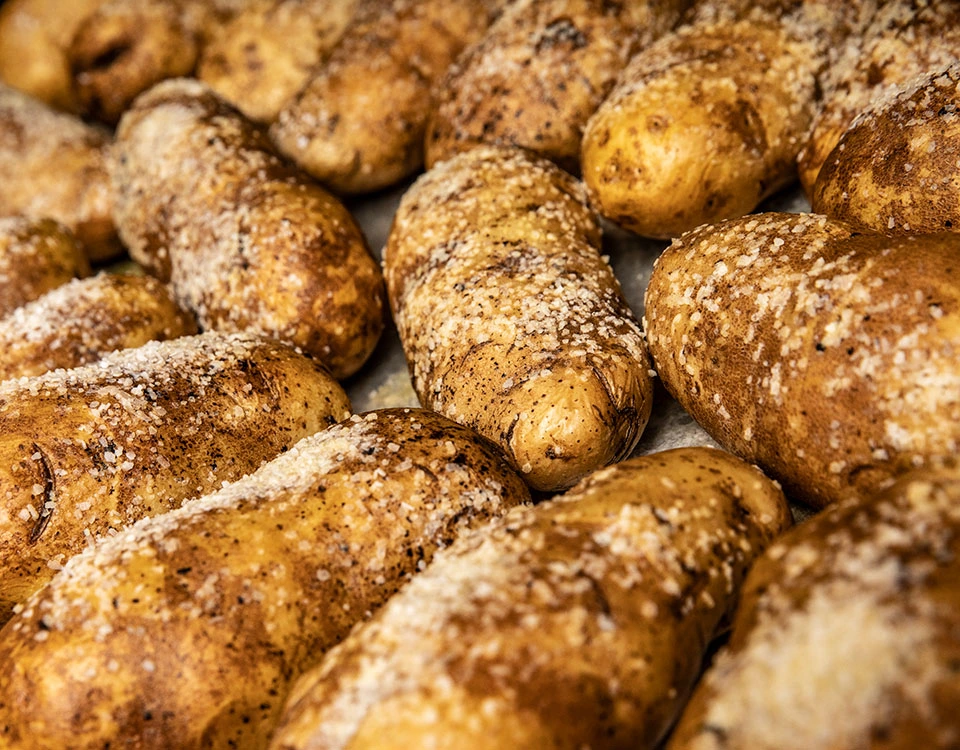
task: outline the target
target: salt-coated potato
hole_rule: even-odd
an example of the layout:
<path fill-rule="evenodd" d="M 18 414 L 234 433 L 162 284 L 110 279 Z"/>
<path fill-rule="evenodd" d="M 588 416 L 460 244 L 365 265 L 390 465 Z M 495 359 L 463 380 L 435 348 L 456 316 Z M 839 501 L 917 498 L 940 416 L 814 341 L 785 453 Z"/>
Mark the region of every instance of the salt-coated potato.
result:
<path fill-rule="evenodd" d="M 933 232 L 960 231 L 960 61 L 943 70 L 921 77 L 888 98 L 881 99 L 859 116 L 844 134 L 820 171 L 812 195 L 812 206 L 815 211 L 873 231 Z"/>
<path fill-rule="evenodd" d="M 493 445 L 436 414 L 422 410 L 391 410 L 355 418 L 307 439 L 249 477 L 165 515 L 148 519 L 73 558 L 50 585 L 33 597 L 0 634 L 0 736 L 6 748 L 71 749 L 134 746 L 140 748 L 264 748 L 293 681 L 390 596 L 463 529 L 478 525 L 529 499 L 526 488 Z"/>
<path fill-rule="evenodd" d="M 701 228 L 678 239 L 657 261 L 646 294 L 645 328 L 651 355 L 665 387 L 715 440 L 782 482 L 788 496 L 820 508 L 849 494 L 870 495 L 907 469 L 936 457 L 957 454 L 960 438 L 960 234 L 889 236 L 860 232 L 849 225 L 812 214 L 762 214 Z"/>
<path fill-rule="evenodd" d="M 70 231 L 51 219 L 32 220 L 22 217 L 0 217 L 0 316 L 6 316 L 19 307 L 74 279 L 88 276 L 91 270 L 85 254 Z"/>
<path fill-rule="evenodd" d="M 306 171 L 337 192 L 349 194 L 366 193 L 392 185 L 423 167 L 426 122 L 432 106 L 431 90 L 465 47 L 481 38 L 504 0 L 359 0 L 355 18 L 327 60 L 294 99 L 281 110 L 269 133 L 280 150 Z"/>
<path fill-rule="evenodd" d="M 321 366 L 277 341 L 259 337 L 211 333 L 151 344 L 105 356 L 98 364 L 0 383 L 0 622 L 10 616 L 11 607 L 33 593 L 89 541 L 132 524 L 136 520 L 178 507 L 182 502 L 244 476 L 305 437 L 348 416 L 350 403 L 340 387 Z"/>
<path fill-rule="evenodd" d="M 956 748 L 960 742 L 960 674 L 960 476 L 960 471 L 926 469 L 899 480 L 893 488 L 866 501 L 836 506 L 802 525 L 767 550 L 749 574 L 729 644 L 700 684 L 670 743 L 669 750 L 830 750 Z"/>
<path fill-rule="evenodd" d="M 385 248 L 384 264 L 391 306 L 420 403 L 474 429 L 498 443 L 531 486 L 548 492 L 566 488 L 596 469 L 629 456 L 650 417 L 652 394 L 650 366 L 642 335 L 607 261 L 600 255 L 601 237 L 598 219 L 589 208 L 581 184 L 553 164 L 516 148 L 481 146 L 438 165 L 415 183 L 401 201 Z"/>
<path fill-rule="evenodd" d="M 383 277 L 355 221 L 340 202 L 276 155 L 264 134 L 200 82 L 182 79 L 164 82 L 140 97 L 119 125 L 112 174 L 116 195 L 116 225 L 133 258 L 155 275 L 170 282 L 180 305 L 197 315 L 201 328 L 229 331 L 248 330 L 291 342 L 324 363 L 338 379 L 354 373 L 373 351 L 384 325 Z"/>
<path fill-rule="evenodd" d="M 197 76 L 251 120 L 267 123 L 275 120 L 281 108 L 298 93 L 318 65 L 325 60 L 352 18 L 358 0 L 257 0 L 220 28 L 204 48 L 197 69 Z"/>
<path fill-rule="evenodd" d="M 89 125 L 68 114 L 55 112 L 37 100 L 0 83 L 0 215 L 25 215 L 35 219 L 52 218 L 69 228 L 81 242 L 92 261 L 103 261 L 116 256 L 120 251 L 111 215 L 113 198 L 107 168 L 107 150 L 110 139 L 107 132 Z"/>
<path fill-rule="evenodd" d="M 615 4 L 602 0 L 520 0 L 509 5 L 481 41 L 464 52 L 435 91 L 436 102 L 427 127 L 426 158 L 427 167 L 483 143 L 521 146 L 549 159 L 569 171 L 579 172 L 580 143 L 586 122 L 607 95 L 632 54 L 674 27 L 690 0 L 630 0 Z"/>
<path fill-rule="evenodd" d="M 176 305 L 168 288 L 155 279 L 145 276 L 102 273 L 94 277 L 74 280 L 17 309 L 0 320 L 0 380 L 39 375 L 54 369 L 69 369 L 97 361 L 112 351 L 139 347 L 153 340 L 166 340 L 198 333 L 195 320 Z"/>
<path fill-rule="evenodd" d="M 558 500 L 518 509 L 456 541 L 428 569 L 297 683 L 271 746 L 275 750 L 365 750 L 393 747 L 488 750 L 514 749 L 654 748 L 679 713 L 698 673 L 705 649 L 733 607 L 750 563 L 791 523 L 788 506 L 779 488 L 754 468 L 719 450 L 691 447 L 634 459 L 596 473 Z"/>

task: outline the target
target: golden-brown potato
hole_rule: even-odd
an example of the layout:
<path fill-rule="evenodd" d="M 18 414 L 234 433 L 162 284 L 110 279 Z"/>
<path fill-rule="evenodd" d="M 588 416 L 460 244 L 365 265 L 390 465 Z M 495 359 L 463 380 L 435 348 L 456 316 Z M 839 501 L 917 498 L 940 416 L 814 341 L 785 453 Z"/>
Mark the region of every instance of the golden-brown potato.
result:
<path fill-rule="evenodd" d="M 677 240 L 657 262 L 646 293 L 645 327 L 650 351 L 666 389 L 720 443 L 781 481 L 790 497 L 820 507 L 849 494 L 872 494 L 906 469 L 937 456 L 957 454 L 960 435 L 960 234 L 946 234 L 891 237 L 859 233 L 852 226 L 815 215 L 763 214 L 701 228 Z"/>
<path fill-rule="evenodd" d="M 292 682 L 394 592 L 462 529 L 475 526 L 528 499 L 527 490 L 493 445 L 438 415 L 420 410 L 395 410 L 358 417 L 305 440 L 251 476 L 163 516 L 151 518 L 73 558 L 51 584 L 36 595 L 0 634 L 0 739 L 6 748 L 94 748 L 132 746 L 143 748 L 264 748 Z"/>
<path fill-rule="evenodd" d="M 184 501 L 244 476 L 303 438 L 349 415 L 348 397 L 320 366 L 281 343 L 264 338 L 216 333 L 148 345 L 108 355 L 95 365 L 0 383 L 0 620 L 6 620 L 11 609 L 52 577 L 56 568 L 90 541 L 142 519 L 177 507 Z"/>
<path fill-rule="evenodd" d="M 366 624 L 357 629 L 295 686 L 272 744 L 273 750 L 369 750 L 390 747 L 487 750 L 512 749 L 653 748 L 677 716 L 696 678 L 707 645 L 732 610 L 749 565 L 791 522 L 786 500 L 774 483 L 736 458 L 715 449 L 693 447 L 631 460 L 597 473 L 556 501 L 519 509 L 461 538 Z"/>
<path fill-rule="evenodd" d="M 257 0 L 229 22 L 220 27 L 203 50 L 196 75 L 251 120 L 268 123 L 274 120 L 283 106 L 298 93 L 318 65 L 325 60 L 349 23 L 359 0 Z"/>
<path fill-rule="evenodd" d="M 0 84 L 0 215 L 24 215 L 34 218 L 52 218 L 68 227 L 82 243 L 90 259 L 98 262 L 116 256 L 120 249 L 111 215 L 113 198 L 106 163 L 109 136 L 105 131 L 90 126 L 70 115 L 55 112 L 36 100 Z"/>
<path fill-rule="evenodd" d="M 960 638 L 960 472 L 923 470 L 900 480 L 893 488 L 866 501 L 836 507 L 807 522 L 770 548 L 749 573 L 728 649 L 720 655 L 697 690 L 669 746 L 670 750 L 830 750 L 952 748 L 960 742 L 960 675 Z"/>
<path fill-rule="evenodd" d="M 0 380 L 39 375 L 54 369 L 69 369 L 96 361 L 111 351 L 139 347 L 152 340 L 165 340 L 197 333 L 196 321 L 176 305 L 168 288 L 153 278 L 135 275 L 104 274 L 67 283 L 0 319 Z"/>
<path fill-rule="evenodd" d="M 310 174 L 340 193 L 364 193 L 386 187 L 416 172 L 422 165 L 426 124 L 431 107 L 431 89 L 466 46 L 480 39 L 504 0 L 361 0 L 354 20 L 326 62 L 295 99 L 282 109 L 270 134 L 280 150 Z"/>
<path fill-rule="evenodd" d="M 8 315 L 16 309 L 75 278 L 89 275 L 90 267 L 85 254 L 70 231 L 51 219 L 32 220 L 21 217 L 0 217 L 0 317 Z"/>
<path fill-rule="evenodd" d="M 482 146 L 442 163 L 417 181 L 403 198 L 387 243 L 384 261 L 391 306 L 420 402 L 498 442 L 532 487 L 552 492 L 569 486 L 591 471 L 629 456 L 650 416 L 652 391 L 648 360 L 641 332 L 605 259 L 600 256 L 600 227 L 578 182 L 551 163 L 514 148 Z"/>
<path fill-rule="evenodd" d="M 294 344 L 327 365 L 338 379 L 354 373 L 372 352 L 383 328 L 383 279 L 358 226 L 341 203 L 276 155 L 263 132 L 222 101 L 203 83 L 176 79 L 162 83 L 141 97 L 118 127 L 113 174 L 118 229 L 132 256 L 158 278 L 170 281 L 179 304 L 197 315 L 201 329 L 256 331 Z"/>
<path fill-rule="evenodd" d="M 812 196 L 813 210 L 873 231 L 921 232 L 960 231 L 960 66 L 959 62 L 944 70 L 925 76 L 900 90 L 896 95 L 879 101 L 859 116 L 844 134 L 820 171 Z"/>

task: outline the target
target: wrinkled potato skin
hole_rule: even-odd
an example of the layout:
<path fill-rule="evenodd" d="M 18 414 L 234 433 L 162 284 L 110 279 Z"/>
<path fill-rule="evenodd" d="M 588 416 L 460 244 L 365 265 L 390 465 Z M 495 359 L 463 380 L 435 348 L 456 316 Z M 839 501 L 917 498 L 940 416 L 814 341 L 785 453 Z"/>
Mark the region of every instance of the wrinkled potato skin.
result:
<path fill-rule="evenodd" d="M 206 334 L 114 353 L 93 365 L 0 384 L 0 517 L 0 621 L 8 618 L 12 608 L 53 577 L 55 569 L 94 538 L 179 506 L 183 502 L 248 474 L 301 439 L 349 415 L 348 397 L 323 368 L 279 342 L 253 337 Z"/>
<path fill-rule="evenodd" d="M 113 179 L 117 197 L 116 223 L 132 257 L 160 279 L 169 279 L 179 304 L 197 315 L 201 329 L 254 331 L 290 342 L 323 362 L 339 380 L 355 372 L 372 352 L 383 328 L 384 302 L 383 277 L 357 225 L 342 203 L 278 157 L 262 132 L 197 81 L 166 81 L 142 96 L 124 118 L 118 130 Z"/>
<path fill-rule="evenodd" d="M 270 135 L 280 150 L 310 174 L 340 194 L 360 194 L 384 188 L 416 172 L 423 165 L 425 129 L 432 105 L 431 90 L 465 47 L 481 38 L 504 0 L 471 0 L 462 3 L 445 0 L 360 0 L 355 19 L 329 57 L 294 100 L 282 109 Z"/>
<path fill-rule="evenodd" d="M 75 278 L 87 277 L 91 270 L 85 254 L 70 231 L 51 219 L 32 220 L 21 217 L 0 217 L 0 317 L 7 316 L 16 309 Z"/>
<path fill-rule="evenodd" d="M 588 208 L 581 184 L 551 163 L 514 148 L 482 146 L 442 163 L 418 180 L 406 194 L 395 217 L 385 251 L 384 264 L 391 306 L 420 403 L 472 428 L 498 443 L 533 488 L 557 492 L 598 468 L 629 456 L 649 418 L 652 396 L 649 362 L 640 330 L 607 263 L 600 255 L 601 237 L 597 216 Z"/>
<path fill-rule="evenodd" d="M 104 355 L 115 350 L 139 347 L 153 340 L 166 340 L 197 333 L 196 321 L 176 305 L 168 288 L 151 277 L 103 273 L 95 277 L 67 283 L 0 319 L 0 380 L 39 375 L 58 368 L 69 369 L 97 361 Z"/>
<path fill-rule="evenodd" d="M 436 414 L 420 410 L 393 410 L 351 420 L 307 439 L 253 475 L 169 514 L 145 521 L 77 557 L 0 632 L 0 734 L 10 748 L 98 748 L 131 745 L 141 748 L 264 748 L 292 682 L 394 592 L 460 530 L 482 524 L 530 496 L 493 445 Z M 111 628 L 108 638 L 97 637 L 98 628 Z M 33 637 L 40 629 L 49 633 L 43 642 Z"/>
<path fill-rule="evenodd" d="M 861 233 L 849 225 L 812 214 L 762 214 L 696 230 L 676 241 L 657 262 L 646 293 L 645 330 L 650 351 L 665 387 L 718 442 L 782 482 L 789 497 L 820 508 L 847 495 L 870 495 L 911 466 L 955 452 L 960 438 L 960 266 L 960 234 L 889 236 Z"/>
<path fill-rule="evenodd" d="M 960 63 L 922 79 L 890 99 L 882 100 L 860 115 L 842 137 L 820 172 L 812 196 L 812 206 L 815 211 L 873 231 L 934 232 L 960 230 Z"/>
<path fill-rule="evenodd" d="M 905 477 L 887 491 L 866 500 L 834 507 L 796 528 L 767 551 L 750 571 L 728 646 L 699 685 L 668 746 L 669 750 L 805 750 L 816 747 L 847 750 L 871 747 L 897 750 L 956 747 L 960 729 L 956 709 L 960 702 L 960 683 L 955 666 L 960 658 L 957 634 L 960 604 L 960 471 L 943 468 L 923 470 Z"/>
<path fill-rule="evenodd" d="M 698 673 L 705 649 L 733 607 L 751 562 L 791 523 L 787 502 L 773 482 L 734 457 L 712 448 L 679 449 L 628 461 L 595 474 L 558 500 L 515 510 L 491 525 L 462 537 L 368 623 L 358 629 L 296 685 L 272 744 L 273 750 L 378 750 L 388 747 L 430 747 L 436 750 L 526 748 L 635 750 L 654 747 L 680 711 Z"/>

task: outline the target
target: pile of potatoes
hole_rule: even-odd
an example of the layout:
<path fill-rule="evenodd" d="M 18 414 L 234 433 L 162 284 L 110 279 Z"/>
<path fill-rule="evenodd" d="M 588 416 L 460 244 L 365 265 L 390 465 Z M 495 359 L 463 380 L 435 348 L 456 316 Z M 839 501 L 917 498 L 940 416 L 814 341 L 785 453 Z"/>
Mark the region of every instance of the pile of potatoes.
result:
<path fill-rule="evenodd" d="M 821 750 L 960 746 L 960 123 L 960 6 L 952 0 L 91 0 L 8 0 L 0 6 L 0 551 L 0 747 L 19 748 L 587 748 Z M 407 391 L 374 398 L 365 392 L 402 359 Z"/>

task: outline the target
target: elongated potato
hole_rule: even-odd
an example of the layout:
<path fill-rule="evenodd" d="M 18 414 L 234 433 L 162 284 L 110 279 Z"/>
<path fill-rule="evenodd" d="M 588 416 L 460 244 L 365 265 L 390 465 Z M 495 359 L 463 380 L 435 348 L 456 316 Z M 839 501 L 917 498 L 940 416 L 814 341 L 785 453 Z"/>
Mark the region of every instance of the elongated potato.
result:
<path fill-rule="evenodd" d="M 764 214 L 700 228 L 676 241 L 658 260 L 646 293 L 646 335 L 657 370 L 668 390 L 718 442 L 783 482 L 788 496 L 820 507 L 848 494 L 871 494 L 908 468 L 937 456 L 957 454 L 960 436 L 960 234 L 945 234 L 890 237 L 859 233 L 849 225 L 816 215 Z"/>
<path fill-rule="evenodd" d="M 303 438 L 349 415 L 349 403 L 343 391 L 320 366 L 281 343 L 256 337 L 213 333 L 153 344 L 108 355 L 98 364 L 0 384 L 0 620 L 6 620 L 12 608 L 51 578 L 66 558 L 80 551 L 88 541 L 129 525 L 140 518 L 161 513 L 250 472 Z"/>
<path fill-rule="evenodd" d="M 295 98 L 282 109 L 270 132 L 279 149 L 306 171 L 339 193 L 365 193 L 386 187 L 416 172 L 423 165 L 425 128 L 431 106 L 431 89 L 466 46 L 480 39 L 504 0 L 360 0 L 356 17 L 329 58 Z"/>
<path fill-rule="evenodd" d="M 275 155 L 264 134 L 197 81 L 177 80 L 160 84 L 137 101 L 118 127 L 114 178 L 117 226 L 132 257 L 161 279 L 169 279 L 178 302 L 197 316 L 202 329 L 261 332 L 294 344 L 323 362 L 338 379 L 356 372 L 372 351 L 383 329 L 383 279 L 358 226 L 340 202 Z"/>
<path fill-rule="evenodd" d="M 6 316 L 17 308 L 78 277 L 86 277 L 90 272 L 90 267 L 84 252 L 68 229 L 50 219 L 32 220 L 21 217 L 0 217 L 0 316 Z"/>
<path fill-rule="evenodd" d="M 960 471 L 922 471 L 900 480 L 893 488 L 862 503 L 850 503 L 829 510 L 801 526 L 768 550 L 749 574 L 729 645 L 700 684 L 669 746 L 670 750 L 788 750 L 881 748 L 892 750 L 956 747 L 960 741 L 960 674 L 960 638 Z"/>
<path fill-rule="evenodd" d="M 579 183 L 553 164 L 512 148 L 483 146 L 446 161 L 419 179 L 403 198 L 388 240 L 384 261 L 390 301 L 420 403 L 470 427 L 499 443 L 533 488 L 550 491 L 568 487 L 593 470 L 629 456 L 650 416 L 652 392 L 649 364 L 641 332 L 606 261 L 600 256 L 600 228 Z"/>
<path fill-rule="evenodd" d="M 133 745 L 142 748 L 264 748 L 292 681 L 396 590 L 462 529 L 478 524 L 529 498 L 525 487 L 493 445 L 436 414 L 420 410 L 395 410 L 361 416 L 307 439 L 253 475 L 169 514 L 145 521 L 72 559 L 50 585 L 35 596 L 0 634 L 0 735 L 8 748 L 97 748 Z"/>

